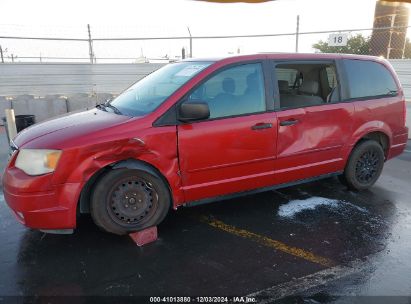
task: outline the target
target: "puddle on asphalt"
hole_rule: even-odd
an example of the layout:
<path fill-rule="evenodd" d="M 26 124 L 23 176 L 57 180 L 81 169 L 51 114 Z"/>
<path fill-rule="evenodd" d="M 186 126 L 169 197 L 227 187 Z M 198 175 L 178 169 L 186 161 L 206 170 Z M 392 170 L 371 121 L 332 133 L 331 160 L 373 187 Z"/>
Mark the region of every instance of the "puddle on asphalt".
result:
<path fill-rule="evenodd" d="M 295 217 L 298 214 L 308 210 L 314 210 L 320 207 L 324 207 L 330 209 L 352 208 L 364 213 L 368 212 L 367 210 L 349 202 L 343 200 L 331 199 L 322 197 L 318 197 L 314 196 L 306 199 L 298 200 L 292 200 L 285 204 L 280 206 L 278 211 L 278 215 L 282 217 L 291 218 Z"/>

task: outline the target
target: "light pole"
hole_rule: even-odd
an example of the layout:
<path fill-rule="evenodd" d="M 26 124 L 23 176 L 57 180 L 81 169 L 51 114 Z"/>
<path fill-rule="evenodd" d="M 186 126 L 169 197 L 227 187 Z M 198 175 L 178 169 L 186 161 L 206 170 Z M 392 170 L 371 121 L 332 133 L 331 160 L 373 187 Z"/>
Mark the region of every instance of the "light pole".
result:
<path fill-rule="evenodd" d="M 187 26 L 188 31 L 189 35 L 190 43 L 190 58 L 194 57 L 193 56 L 192 43 L 192 37 L 191 32 L 189 27 Z"/>

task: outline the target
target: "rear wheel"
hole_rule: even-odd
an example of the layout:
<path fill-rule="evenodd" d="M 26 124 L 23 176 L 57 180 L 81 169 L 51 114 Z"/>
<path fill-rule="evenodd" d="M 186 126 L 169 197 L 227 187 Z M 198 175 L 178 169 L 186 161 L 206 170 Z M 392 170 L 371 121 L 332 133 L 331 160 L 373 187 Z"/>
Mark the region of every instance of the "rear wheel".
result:
<path fill-rule="evenodd" d="M 362 142 L 361 142 L 356 146 L 352 152 L 345 169 L 343 175 L 339 178 L 342 183 L 346 185 L 351 189 L 356 190 L 363 190 L 372 186 L 377 180 L 381 174 L 383 167 L 385 158 L 384 156 L 384 152 L 380 144 L 373 140 L 367 140 Z"/>
<path fill-rule="evenodd" d="M 94 189 L 91 199 L 91 214 L 93 219 L 97 226 L 108 232 L 121 235 L 131 232 L 138 231 L 153 226 L 158 225 L 166 216 L 170 206 L 170 195 L 168 189 L 160 177 L 151 174 L 140 170 L 120 169 L 116 169 L 109 172 L 100 179 Z"/>

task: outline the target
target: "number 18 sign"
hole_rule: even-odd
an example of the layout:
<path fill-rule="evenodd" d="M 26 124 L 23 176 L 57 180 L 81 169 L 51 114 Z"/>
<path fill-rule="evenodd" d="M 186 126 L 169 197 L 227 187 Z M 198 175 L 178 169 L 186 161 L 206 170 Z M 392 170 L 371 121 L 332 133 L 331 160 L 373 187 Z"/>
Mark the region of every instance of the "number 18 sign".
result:
<path fill-rule="evenodd" d="M 330 34 L 328 38 L 328 45 L 331 46 L 347 46 L 348 36 L 346 33 L 339 33 L 337 34 Z"/>

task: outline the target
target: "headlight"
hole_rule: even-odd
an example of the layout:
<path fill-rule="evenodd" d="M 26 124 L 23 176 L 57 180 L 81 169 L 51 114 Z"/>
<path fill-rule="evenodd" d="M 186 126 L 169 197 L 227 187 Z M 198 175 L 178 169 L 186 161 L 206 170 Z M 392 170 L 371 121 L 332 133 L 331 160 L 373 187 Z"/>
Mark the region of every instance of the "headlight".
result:
<path fill-rule="evenodd" d="M 14 166 L 20 169 L 29 175 L 40 175 L 52 172 L 56 169 L 59 160 L 61 155 L 62 151 L 58 150 L 34 149 L 21 149 L 18 155 Z"/>

